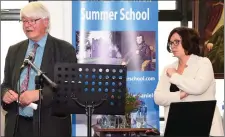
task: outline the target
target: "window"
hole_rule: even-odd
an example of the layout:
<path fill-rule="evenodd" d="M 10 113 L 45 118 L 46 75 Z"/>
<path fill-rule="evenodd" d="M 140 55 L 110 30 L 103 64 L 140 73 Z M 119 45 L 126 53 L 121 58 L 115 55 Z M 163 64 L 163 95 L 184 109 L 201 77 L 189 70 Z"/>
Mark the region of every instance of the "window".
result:
<path fill-rule="evenodd" d="M 192 21 L 188 21 L 188 27 L 191 28 L 192 28 Z"/>
<path fill-rule="evenodd" d="M 168 53 L 166 46 L 167 48 L 167 39 L 169 35 L 170 31 L 172 31 L 173 28 L 181 26 L 181 22 L 179 21 L 159 21 L 158 24 L 158 60 L 160 61 L 159 64 L 159 73 L 161 73 L 162 72 L 164 67 L 169 63 L 173 62 L 174 59 L 176 59 L 172 57 L 172 54 Z"/>
<path fill-rule="evenodd" d="M 1 21 L 14 21 L 19 20 L 20 16 L 19 17 L 20 13 L 20 9 L 26 5 L 29 1 L 1 1 Z"/>
<path fill-rule="evenodd" d="M 1 11 L 5 9 L 20 9 L 28 3 L 30 1 L 1 1 Z"/>
<path fill-rule="evenodd" d="M 174 0 L 170 0 L 168 1 L 158 1 L 158 10 L 175 10 L 176 8 L 176 1 Z"/>
<path fill-rule="evenodd" d="M 5 59 L 9 46 L 11 46 L 11 45 L 21 41 L 21 40 L 26 39 L 26 37 L 24 33 L 22 28 L 21 23 L 18 22 L 20 21 L 1 21 L 1 64 L 4 64 L 1 68 L 1 81 L 3 81 L 4 76 L 4 72 Z M 12 32 L 14 33 L 11 33 Z"/>

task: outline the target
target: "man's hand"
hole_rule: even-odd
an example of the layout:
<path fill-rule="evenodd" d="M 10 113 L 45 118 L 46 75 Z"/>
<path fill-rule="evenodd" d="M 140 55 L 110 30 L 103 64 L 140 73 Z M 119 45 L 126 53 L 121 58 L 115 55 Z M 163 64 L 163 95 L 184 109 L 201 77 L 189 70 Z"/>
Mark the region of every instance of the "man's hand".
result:
<path fill-rule="evenodd" d="M 174 68 L 168 68 L 166 72 L 168 77 L 170 77 L 175 73 L 177 73 L 177 70 Z"/>
<path fill-rule="evenodd" d="M 31 91 L 27 91 L 23 92 L 20 96 L 19 101 L 22 106 L 26 106 L 30 104 L 31 103 L 35 102 L 35 101 L 39 100 L 39 90 L 33 90 Z"/>
<path fill-rule="evenodd" d="M 180 91 L 180 99 L 182 99 L 188 96 L 188 94 L 186 92 L 182 91 Z"/>
<path fill-rule="evenodd" d="M 207 46 L 208 51 L 211 51 L 213 47 L 213 43 L 209 43 L 205 46 Z"/>
<path fill-rule="evenodd" d="M 6 102 L 4 103 L 9 104 L 15 101 L 17 101 L 18 97 L 18 95 L 15 91 L 11 90 L 7 90 L 9 91 L 6 91 L 3 97 L 3 102 Z"/>
<path fill-rule="evenodd" d="M 124 61 L 122 61 L 121 65 L 126 65 L 128 64 Z"/>

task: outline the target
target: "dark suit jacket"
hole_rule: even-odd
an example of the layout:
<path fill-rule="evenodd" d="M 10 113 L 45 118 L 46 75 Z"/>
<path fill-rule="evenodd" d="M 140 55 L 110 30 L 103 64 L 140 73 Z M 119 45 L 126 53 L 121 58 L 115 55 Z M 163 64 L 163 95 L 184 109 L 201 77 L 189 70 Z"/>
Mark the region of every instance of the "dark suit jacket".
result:
<path fill-rule="evenodd" d="M 43 97 L 41 109 L 41 135 L 44 136 L 67 136 L 65 137 L 71 136 L 71 117 L 72 116 L 68 115 L 64 117 L 51 116 L 51 105 L 53 90 L 48 84 L 47 82 L 44 82 L 44 87 L 42 93 Z M 56 62 L 72 62 L 76 63 L 77 61 L 74 47 L 69 43 L 65 41 L 55 38 L 50 35 L 48 35 L 44 52 L 42 63 L 40 69 L 44 72 L 46 72 L 46 74 L 50 79 L 54 81 L 54 66 Z M 5 62 L 4 79 L 3 83 L 1 85 L 1 99 L 8 88 L 16 91 L 16 85 L 20 75 L 20 68 L 24 60 L 28 45 L 28 39 L 18 43 L 14 45 L 9 47 Z M 18 116 L 18 103 L 14 102 L 8 105 L 3 102 L 1 102 L 3 109 L 7 111 L 5 118 L 5 136 L 12 137 L 15 129 L 16 123 Z M 37 125 L 38 121 L 38 109 L 34 111 L 33 121 L 35 137 L 38 135 L 38 129 Z"/>

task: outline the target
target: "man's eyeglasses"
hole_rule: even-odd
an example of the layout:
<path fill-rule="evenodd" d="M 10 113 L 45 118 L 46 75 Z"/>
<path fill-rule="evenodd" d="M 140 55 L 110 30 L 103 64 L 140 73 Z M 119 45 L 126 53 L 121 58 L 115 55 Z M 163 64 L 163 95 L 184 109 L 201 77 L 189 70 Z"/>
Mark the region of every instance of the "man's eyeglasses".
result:
<path fill-rule="evenodd" d="M 26 20 L 24 19 L 19 21 L 22 22 L 24 24 L 28 23 L 32 25 L 35 25 L 37 21 L 41 19 L 42 18 L 37 18 L 39 19 Z"/>
<path fill-rule="evenodd" d="M 176 47 L 180 44 L 181 40 L 176 40 L 168 42 L 168 45 L 170 48 L 171 49 L 173 45 Z"/>

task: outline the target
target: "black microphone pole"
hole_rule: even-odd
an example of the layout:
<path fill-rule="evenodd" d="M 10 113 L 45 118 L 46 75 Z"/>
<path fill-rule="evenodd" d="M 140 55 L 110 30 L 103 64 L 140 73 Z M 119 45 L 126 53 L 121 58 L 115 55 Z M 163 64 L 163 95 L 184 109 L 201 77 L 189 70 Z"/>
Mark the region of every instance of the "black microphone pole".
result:
<path fill-rule="evenodd" d="M 31 64 L 31 68 L 32 67 L 37 71 L 37 75 L 39 75 L 43 77 L 50 85 L 51 87 L 56 88 L 57 88 L 57 84 L 51 80 L 46 76 L 44 72 L 43 72 L 32 63 L 31 60 L 28 59 L 24 61 L 27 62 L 30 66 Z"/>
<path fill-rule="evenodd" d="M 39 105 L 38 110 L 38 137 L 41 137 L 41 112 L 42 96 L 43 85 L 44 87 L 43 82 L 45 80 L 49 83 L 51 87 L 56 88 L 57 88 L 57 84 L 55 83 L 46 76 L 44 72 L 43 72 L 32 63 L 30 59 L 25 59 L 24 62 L 25 63 L 29 64 L 33 68 L 37 71 L 37 76 L 35 78 L 35 89 L 39 90 L 39 100 L 38 107 Z"/>

